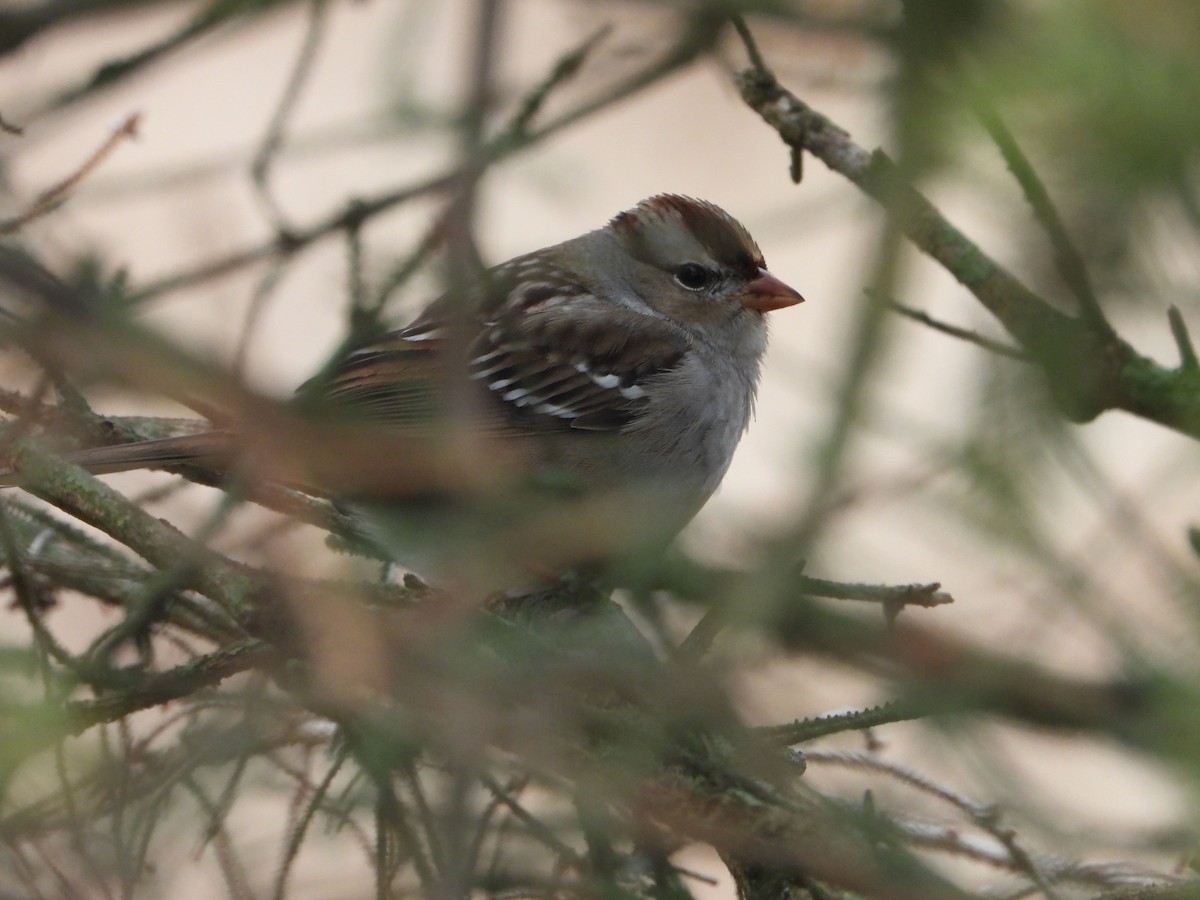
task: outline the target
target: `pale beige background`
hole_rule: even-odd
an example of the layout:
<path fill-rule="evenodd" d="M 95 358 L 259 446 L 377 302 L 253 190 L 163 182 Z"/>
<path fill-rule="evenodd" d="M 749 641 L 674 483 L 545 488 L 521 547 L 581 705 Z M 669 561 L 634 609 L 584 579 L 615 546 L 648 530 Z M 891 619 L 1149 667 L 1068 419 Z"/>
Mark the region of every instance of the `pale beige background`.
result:
<path fill-rule="evenodd" d="M 794 514 L 808 487 L 804 481 L 843 365 L 843 349 L 879 225 L 877 213 L 853 188 L 809 159 L 801 187 L 787 182 L 787 150 L 742 104 L 719 64 L 707 62 L 499 167 L 485 181 L 479 227 L 484 251 L 496 261 L 592 228 L 647 195 L 668 190 L 711 199 L 740 217 L 757 237 L 773 271 L 808 297 L 806 305 L 777 314 L 757 417 L 721 490 L 685 538 L 735 561 L 752 557 L 758 538 Z M 79 114 L 28 119 L 48 85 L 65 85 L 95 64 L 182 20 L 186 9 L 168 9 L 148 18 L 90 26 L 32 44 L 0 66 L 0 110 L 28 127 L 25 139 L 7 138 L 13 207 L 79 164 L 115 120 L 136 109 L 144 116 L 141 139 L 122 147 L 59 213 L 29 228 L 28 239 L 67 258 L 88 248 L 125 265 L 137 284 L 269 236 L 248 184 L 248 161 L 280 93 L 303 35 L 304 19 L 294 11 L 266 18 L 260 27 L 203 40 L 151 77 L 100 96 Z M 866 489 L 809 566 L 816 575 L 859 581 L 942 581 L 959 600 L 953 607 L 912 614 L 1078 674 L 1103 674 L 1111 664 L 1100 642 L 1067 615 L 1045 620 L 1038 600 L 1055 587 L 1031 580 L 1021 564 L 974 541 L 925 493 L 970 488 L 946 483 L 927 450 L 932 436 L 960 431 L 977 401 L 978 350 L 899 321 L 874 402 L 878 422 L 858 448 L 856 478 Z M 319 144 L 375 113 L 401 65 L 388 58 L 405 20 L 399 3 L 334 3 L 316 72 L 292 124 L 297 146 L 276 167 L 275 190 L 289 218 L 304 225 L 358 196 L 437 172 L 451 159 L 449 142 L 433 133 L 332 148 Z M 1197 507 L 1194 445 L 1158 428 L 1113 413 L 1085 429 L 1084 439 L 1121 492 L 1154 506 L 1153 553 L 1121 543 L 1119 523 L 1066 478 L 1046 483 L 1045 526 L 1061 547 L 1087 561 L 1114 598 L 1136 598 L 1139 627 L 1158 628 L 1154 552 L 1184 558 L 1181 536 Z M 995 737 L 1046 805 L 1104 828 L 1167 821 L 1182 804 L 1172 779 L 1112 748 L 1039 734 L 997 730 Z M 317 366 L 341 336 L 345 247 L 329 240 L 304 254 L 280 286 L 257 331 L 248 376 L 256 386 L 284 397 Z M 597 71 L 619 66 L 621 48 L 656 46 L 667 20 L 637 5 L 526 0 L 512 5 L 502 69 L 514 94 L 541 78 L 561 53 L 604 20 L 617 26 Z M 870 85 L 887 74 L 886 61 L 852 43 L 775 39 L 763 43 L 785 79 L 869 147 L 887 139 L 885 113 Z M 768 723 L 878 700 L 872 689 L 822 660 L 778 660 L 764 648 L 743 645 L 736 681 L 748 718 Z M 198 350 L 229 359 L 256 279 L 246 274 L 153 302 L 146 317 Z M 420 27 L 418 99 L 445 108 L 461 93 L 467 1 L 429 3 L 407 26 Z M 955 218 L 1005 260 L 1018 257 L 991 211 L 1018 205 L 998 163 L 984 149 L 975 172 L 933 190 Z M 896 759 L 929 769 L 982 800 L 1002 799 L 1008 781 L 988 779 L 926 733 L 899 725 L 885 733 Z M 906 263 L 906 298 L 935 314 L 999 334 L 973 301 L 944 274 L 915 257 Z M 293 880 L 304 896 L 333 898 L 370 891 L 360 857 L 348 847 L 303 860 Z M 374 275 L 421 234 L 431 207 L 418 204 L 388 216 L 368 231 L 368 262 Z M 173 896 L 207 896 L 213 869 L 203 853 L 161 864 L 155 885 Z M 216 160 L 228 162 L 194 187 L 164 181 L 150 196 L 129 191 L 139 180 Z M 277 820 L 242 813 L 248 848 L 260 843 L 264 860 L 278 852 Z M 1165 325 L 1131 323 L 1138 346 L 1165 361 L 1174 359 Z M 322 554 L 298 553 L 294 562 L 316 569 L 341 563 Z M 144 407 L 147 401 L 113 397 L 112 408 Z M 838 779 L 813 767 L 814 784 L 834 784 Z M 174 507 L 205 509 L 212 502 L 202 496 Z M 720 866 L 694 858 L 689 864 L 717 874 Z M 13 614 L 0 618 L 0 630 L 19 629 Z M 914 479 L 917 487 L 892 492 L 886 486 Z M 414 288 L 406 297 L 414 309 L 424 296 Z M 573 85 L 554 107 L 580 95 Z M 741 62 L 732 42 L 725 57 Z"/>

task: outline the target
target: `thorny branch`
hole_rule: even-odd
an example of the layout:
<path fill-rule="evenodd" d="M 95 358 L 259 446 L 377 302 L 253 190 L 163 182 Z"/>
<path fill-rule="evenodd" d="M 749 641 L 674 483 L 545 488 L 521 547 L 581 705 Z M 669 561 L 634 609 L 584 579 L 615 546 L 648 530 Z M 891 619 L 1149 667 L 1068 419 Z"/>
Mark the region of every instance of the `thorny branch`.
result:
<path fill-rule="evenodd" d="M 70 735 L 76 735 L 99 724 L 114 722 L 136 712 L 190 696 L 203 688 L 215 685 L 235 674 L 263 666 L 271 654 L 270 648 L 260 641 L 246 641 L 228 646 L 164 672 L 140 675 L 126 688 L 93 700 L 70 701 L 58 710 L 39 707 L 20 712 L 13 710 L 9 722 L 20 723 L 24 738 L 10 732 L 5 739 L 5 759 L 10 763 Z M 36 727 L 36 721 L 48 719 Z"/>
<path fill-rule="evenodd" d="M 953 806 L 965 813 L 975 825 L 997 840 L 1008 854 L 1007 864 L 1015 871 L 1024 874 L 1051 900 L 1056 897 L 1040 864 L 1019 844 L 1016 833 L 1013 829 L 1002 824 L 1000 811 L 996 806 L 980 804 L 959 792 L 938 783 L 918 772 L 892 761 L 886 760 L 875 754 L 855 752 L 817 750 L 806 753 L 806 760 L 818 764 L 826 764 L 863 769 L 885 775 Z"/>

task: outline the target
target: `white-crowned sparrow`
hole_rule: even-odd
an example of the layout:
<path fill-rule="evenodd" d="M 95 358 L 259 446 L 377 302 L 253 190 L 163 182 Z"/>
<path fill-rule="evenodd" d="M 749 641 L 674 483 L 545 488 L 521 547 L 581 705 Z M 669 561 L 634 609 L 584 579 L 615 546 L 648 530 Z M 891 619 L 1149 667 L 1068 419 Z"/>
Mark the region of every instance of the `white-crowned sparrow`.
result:
<path fill-rule="evenodd" d="M 442 392 L 465 403 L 474 426 L 504 437 L 533 471 L 560 473 L 587 490 L 618 489 L 649 498 L 642 511 L 653 510 L 672 532 L 688 521 L 717 488 L 751 416 L 768 331 L 764 313 L 801 302 L 801 296 L 767 271 L 759 248 L 743 226 L 716 205 L 684 196 L 662 194 L 645 200 L 593 232 L 513 259 L 493 269 L 469 297 L 447 295 L 432 303 L 412 324 L 347 354 L 314 387 L 318 394 L 369 419 L 401 430 L 419 428 L 430 416 L 431 383 L 468 388 Z M 95 471 L 175 465 L 206 454 L 205 436 L 191 436 L 81 451 L 72 458 Z"/>

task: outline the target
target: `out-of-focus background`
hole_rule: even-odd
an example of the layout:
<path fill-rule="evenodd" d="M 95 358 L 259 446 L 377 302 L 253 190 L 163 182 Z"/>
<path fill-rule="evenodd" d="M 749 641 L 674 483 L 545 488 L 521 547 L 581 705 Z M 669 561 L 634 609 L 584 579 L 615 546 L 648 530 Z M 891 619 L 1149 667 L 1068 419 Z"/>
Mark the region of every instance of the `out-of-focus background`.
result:
<path fill-rule="evenodd" d="M 748 65 L 746 48 L 729 26 L 691 62 L 489 167 L 478 186 L 474 235 L 489 264 L 572 236 L 659 191 L 716 201 L 748 225 L 775 274 L 805 294 L 805 305 L 776 313 L 756 416 L 721 490 L 679 540 L 699 559 L 750 571 L 805 521 L 806 574 L 846 582 L 893 584 L 940 581 L 955 603 L 901 616 L 1071 678 L 1104 683 L 1141 675 L 1196 684 L 1196 556 L 1187 539 L 1200 500 L 1195 439 L 1122 411 L 1072 425 L 1056 412 L 1034 367 L 889 311 L 867 357 L 858 342 L 873 283 L 901 304 L 1011 347 L 1016 344 L 960 283 L 908 245 L 886 271 L 887 231 L 878 204 L 810 156 L 794 185 L 788 147 L 740 98 L 732 74 Z M 220 3 L 98 3 L 92 15 L 68 15 L 34 0 L 0 11 L 0 117 L 14 129 L 0 135 L 0 217 L 13 220 L 84 163 L 120 122 L 137 113 L 138 130 L 63 194 L 64 203 L 4 237 L 64 273 L 87 259 L 138 296 L 137 318 L 192 353 L 238 372 L 252 388 L 285 399 L 346 337 L 353 252 L 368 291 L 379 289 L 427 234 L 446 197 L 431 191 L 370 218 L 354 247 L 337 228 L 283 258 L 269 252 L 280 227 L 300 235 L 348 207 L 451 171 L 459 162 L 481 6 L 495 7 L 485 135 L 495 132 L 567 54 L 607 27 L 573 76 L 552 88 L 534 123 L 548 122 L 609 90 L 680 40 L 700 3 L 441 0 L 253 4 L 212 29 L 198 26 Z M 953 13 L 926 2 L 745 3 L 748 26 L 779 81 L 869 149 L 885 147 L 962 232 L 1063 311 L 1075 312 L 1052 246 L 975 112 L 980 95 L 1004 117 L 1047 189 L 1088 266 L 1100 303 L 1121 337 L 1167 367 L 1179 361 L 1166 310 L 1176 305 L 1185 323 L 1200 322 L 1194 102 L 1200 94 L 1200 13 L 1187 1 L 1134 6 L 1117 2 L 963 4 Z M 963 813 L 853 760 L 861 749 L 991 808 L 1049 874 L 1061 860 L 1102 874 L 1029 888 L 1049 896 L 1087 896 L 1184 871 L 1192 850 L 1198 756 L 1156 742 L 982 717 L 963 728 L 902 723 L 816 742 L 805 780 L 820 790 L 911 814 L 934 831 Z M 287 791 L 267 776 L 225 822 L 229 838 L 205 839 L 203 818 L 171 820 L 132 896 L 267 896 L 280 863 L 289 813 Z M 714 650 L 741 717 L 753 725 L 772 725 L 887 700 L 887 678 L 827 655 L 789 651 L 751 629 L 731 635 Z M 287 881 L 293 897 L 372 896 L 374 874 L 346 831 L 311 836 Z M 308 532 L 278 536 L 267 555 L 297 574 L 335 577 L 362 570 Z M 993 868 L 954 846 L 930 858 L 967 889 L 1018 897 L 1030 874 Z M 46 615 L 65 645 L 81 648 L 116 615 L 80 600 L 63 600 Z M 88 395 L 102 413 L 187 415 L 161 396 L 98 384 Z M 441 289 L 436 255 L 390 298 L 389 319 L 401 322 Z M 188 527 L 210 513 L 218 495 L 196 487 L 152 502 L 153 513 Z M 731 879 L 716 855 L 696 844 L 675 859 L 717 882 L 689 884 L 697 897 L 732 897 Z M 866 385 L 837 468 L 828 468 L 829 437 L 857 373 Z M 286 115 L 262 191 L 253 184 L 253 162 L 280 114 Z M 4 644 L 29 641 L 29 624 L 16 607 L 0 615 Z M 172 483 L 168 475 L 125 474 L 109 480 L 131 494 Z M 18 852 L 28 885 L 53 865 L 31 843 Z M 215 543 L 230 549 L 263 524 L 249 512 Z M 14 353 L 4 387 L 29 389 L 27 364 Z M 241 855 L 245 885 L 221 887 L 228 854 Z M 66 873 L 41 896 L 66 896 L 84 881 Z M 838 480 L 815 519 L 810 502 L 832 471 Z M 679 607 L 666 615 L 683 630 L 699 612 Z M 115 878 L 94 884 L 95 896 L 123 896 Z"/>

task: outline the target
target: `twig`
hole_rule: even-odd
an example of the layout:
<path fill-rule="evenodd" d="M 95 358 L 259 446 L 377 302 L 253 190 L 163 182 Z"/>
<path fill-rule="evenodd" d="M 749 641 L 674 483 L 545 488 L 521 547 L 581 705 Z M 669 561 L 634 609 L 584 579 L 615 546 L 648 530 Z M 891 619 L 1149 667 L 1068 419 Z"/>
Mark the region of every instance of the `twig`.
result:
<path fill-rule="evenodd" d="M 506 807 L 514 817 L 529 829 L 530 836 L 542 843 L 554 852 L 562 863 L 578 871 L 586 871 L 586 860 L 577 852 L 558 838 L 553 831 L 535 817 L 511 796 L 510 792 L 490 775 L 484 773 L 481 777 L 481 782 L 493 796 L 494 800 Z"/>
<path fill-rule="evenodd" d="M 529 130 L 535 118 L 552 92 L 578 72 L 589 54 L 612 31 L 608 25 L 592 34 L 579 45 L 561 57 L 544 80 L 527 94 L 514 115 L 493 140 L 493 146 L 519 145 L 530 137 Z M 365 316 L 367 321 L 375 321 L 385 308 L 392 295 L 411 278 L 445 240 L 445 217 L 448 211 L 437 218 L 411 252 L 393 267 L 376 293 L 371 305 L 360 304 L 358 315 Z"/>
<path fill-rule="evenodd" d="M 1132 879 L 1129 874 L 1118 869 L 1117 874 L 1124 876 L 1125 884 L 1117 889 L 1107 892 L 1094 900 L 1195 900 L 1200 893 L 1196 880 L 1192 878 L 1170 881 L 1159 876 L 1148 877 L 1143 873 L 1133 873 Z M 1083 880 L 1096 881 L 1093 873 L 1110 877 L 1105 883 L 1109 885 L 1122 883 L 1119 879 L 1111 877 L 1111 870 L 1116 867 L 1099 864 L 1081 864 L 1077 865 L 1078 876 L 1072 880 Z M 1130 887 L 1128 881 L 1135 881 L 1136 886 Z"/>
<path fill-rule="evenodd" d="M 246 486 L 246 500 L 335 534 L 354 533 L 353 521 L 328 502 L 279 485 L 257 482 Z M 141 416 L 95 416 L 95 420 L 81 423 L 86 427 L 100 427 L 106 432 L 105 437 L 118 438 L 120 442 L 133 442 L 200 432 L 211 429 L 211 422 L 192 418 Z M 73 431 L 79 427 L 78 413 L 67 409 L 63 405 L 40 402 L 37 397 L 0 389 L 0 411 L 26 417 L 49 431 Z M 163 469 L 180 475 L 194 483 L 210 486 L 224 486 L 223 480 L 193 467 L 177 466 Z M 155 498 L 152 494 L 137 497 L 138 505 L 144 505 Z"/>
<path fill-rule="evenodd" d="M 376 785 L 376 878 L 377 896 L 382 900 L 391 896 L 390 887 L 397 862 L 395 844 L 399 843 L 417 873 L 423 891 L 431 892 L 437 883 L 436 873 L 395 792 L 388 772 L 371 772 Z"/>
<path fill-rule="evenodd" d="M 135 112 L 126 116 L 112 131 L 106 140 L 75 170 L 64 178 L 39 194 L 25 212 L 12 219 L 0 221 L 0 235 L 15 233 L 30 222 L 51 212 L 66 202 L 71 191 L 106 159 L 123 140 L 136 138 L 141 113 Z"/>
<path fill-rule="evenodd" d="M 1125 863 L 1097 862 L 1093 863 L 1040 855 L 1038 866 L 1047 879 L 1055 883 L 1065 882 L 1117 889 L 1095 900 L 1195 900 L 1197 884 L 1194 879 L 1148 872 Z M 1014 862 L 1007 851 L 962 834 L 960 825 L 945 826 L 899 819 L 893 816 L 888 819 L 910 845 L 964 857 L 1005 871 L 1025 873 Z M 1004 893 L 988 891 L 985 896 L 1016 900 L 1040 891 L 1036 885 Z"/>
<path fill-rule="evenodd" d="M 981 89 L 975 88 L 968 91 L 969 104 L 1000 152 L 1052 245 L 1056 267 L 1076 299 L 1082 316 L 1094 328 L 1104 333 L 1111 333 L 1112 329 L 1099 303 L 1089 277 L 1085 261 L 1073 242 L 1044 184 L 997 111 Z"/>
<path fill-rule="evenodd" d="M 920 310 L 908 306 L 888 298 L 887 305 L 899 314 L 918 322 L 940 332 L 973 344 L 998 355 L 1024 362 L 1032 362 L 1030 355 L 1023 350 L 981 335 L 973 331 L 941 321 Z"/>
<path fill-rule="evenodd" d="M 953 596 L 940 590 L 941 583 L 894 585 L 881 585 L 839 582 L 803 575 L 803 563 L 795 569 L 788 586 L 801 595 L 880 603 L 891 620 L 906 606 L 930 608 L 953 603 Z M 716 638 L 730 622 L 729 611 L 723 604 L 711 607 L 678 647 L 679 659 L 697 660 L 708 652 Z M 737 589 L 732 582 L 737 576 L 732 573 L 706 568 L 702 570 L 711 587 L 718 583 L 726 593 L 736 593 Z"/>
<path fill-rule="evenodd" d="M 999 808 L 992 804 L 982 804 L 953 789 L 938 783 L 918 772 L 874 754 L 852 751 L 808 750 L 805 754 L 806 761 L 817 764 L 824 763 L 872 771 L 892 778 L 955 807 L 964 813 L 979 827 L 998 841 L 1006 850 L 1013 869 L 1028 876 L 1049 900 L 1056 900 L 1056 895 L 1050 885 L 1052 878 L 1042 871 L 1040 866 L 1019 843 L 1014 829 L 1001 825 Z"/>
<path fill-rule="evenodd" d="M 295 60 L 290 76 L 277 104 L 261 144 L 253 159 L 250 170 L 255 193 L 268 219 L 282 238 L 291 232 L 281 208 L 270 190 L 269 178 L 275 159 L 284 142 L 286 127 L 310 75 L 325 28 L 327 6 L 325 0 L 310 0 L 309 9 L 310 16 L 304 40 Z"/>
<path fill-rule="evenodd" d="M 752 34 L 749 29 L 743 16 L 739 14 L 734 14 L 730 18 L 733 25 L 744 45 L 751 65 L 754 69 L 764 72 L 770 70 Z"/>
<path fill-rule="evenodd" d="M 426 263 L 440 245 L 444 234 L 439 218 L 430 226 L 414 248 L 403 258 L 393 265 L 369 304 L 365 303 L 355 308 L 353 315 L 359 318 L 352 318 L 352 331 L 358 326 L 375 323 L 386 308 L 393 294 L 411 279 L 422 266 Z"/>
<path fill-rule="evenodd" d="M 225 883 L 226 891 L 231 900 L 253 900 L 254 894 L 250 887 L 244 864 L 235 850 L 226 825 L 227 811 L 218 807 L 208 796 L 192 775 L 188 774 L 180 779 L 180 783 L 194 798 L 207 819 L 205 842 L 212 840 L 219 869 Z"/>
<path fill-rule="evenodd" d="M 870 771 L 888 776 L 955 807 L 977 822 L 990 822 L 996 820 L 998 813 L 993 805 L 979 803 L 955 790 L 937 783 L 918 772 L 874 754 L 857 751 L 825 750 L 810 749 L 805 751 L 805 759 L 816 764 L 827 764 Z"/>
<path fill-rule="evenodd" d="M 112 815 L 119 858 L 130 851 L 120 845 L 128 839 L 122 819 L 132 811 L 135 801 L 160 792 L 164 782 L 176 780 L 180 771 L 205 766 L 219 766 L 245 755 L 248 742 L 257 753 L 267 754 L 277 747 L 294 745 L 309 746 L 314 742 L 293 730 L 264 736 L 250 736 L 237 727 L 202 746 L 195 738 L 177 744 L 165 753 L 151 750 L 152 742 L 165 735 L 177 735 L 181 725 L 195 722 L 196 712 L 206 706 L 204 697 L 191 693 L 187 707 L 163 717 L 157 726 L 134 742 L 125 718 L 115 718 L 112 723 L 120 734 L 120 749 L 114 752 L 107 729 L 100 729 L 99 743 L 102 754 L 99 767 L 76 782 L 76 790 L 88 788 L 92 799 L 92 822 Z M 54 794 L 7 812 L 0 820 L 0 835 L 32 834 L 62 827 L 62 799 Z M 144 874 L 144 869 L 133 869 L 129 876 L 132 880 Z M 132 758 L 141 762 L 136 768 L 127 764 Z M 343 823 L 356 832 L 354 823 Z"/>
<path fill-rule="evenodd" d="M 282 860 L 276 875 L 273 900 L 285 900 L 287 881 L 311 822 L 329 791 L 335 778 L 348 758 L 348 752 L 342 745 L 321 781 L 314 789 L 299 819 L 289 833 Z"/>
<path fill-rule="evenodd" d="M 1178 307 L 1173 304 L 1168 310 L 1168 319 L 1171 331 L 1180 355 L 1180 371 L 1193 375 L 1200 374 L 1200 365 L 1195 348 L 1191 340 L 1186 323 Z"/>
<path fill-rule="evenodd" d="M 40 115 L 45 111 L 63 108 L 92 94 L 114 85 L 148 67 L 173 51 L 238 17 L 251 19 L 275 4 L 274 2 L 232 3 L 216 1 L 203 4 L 189 21 L 159 40 L 122 58 L 110 60 L 98 66 L 88 79 L 55 97 L 46 109 L 37 111 L 34 115 Z M 80 12 L 79 8 L 68 4 L 64 18 Z M 57 9 L 49 13 L 52 21 L 63 15 Z M 46 3 L 42 6 L 52 7 L 58 4 Z"/>
<path fill-rule="evenodd" d="M 466 94 L 459 123 L 459 164 L 441 220 L 447 263 L 445 278 L 448 295 L 453 298 L 466 297 L 470 285 L 486 267 L 474 233 L 478 186 L 493 156 L 483 140 L 485 122 L 494 98 L 494 70 L 498 57 L 506 0 L 475 0 L 475 25 L 471 50 L 466 55 Z"/>
<path fill-rule="evenodd" d="M 918 606 L 928 608 L 954 603 L 953 596 L 940 590 L 941 584 L 936 582 L 924 584 L 882 585 L 837 582 L 801 575 L 794 584 L 797 589 L 804 593 L 835 599 L 845 599 L 878 603 L 891 607 Z"/>
<path fill-rule="evenodd" d="M 964 900 L 967 895 L 911 857 L 898 866 L 860 829 L 851 826 L 844 815 L 825 799 L 804 791 L 797 792 L 796 800 L 779 805 L 779 797 L 758 792 L 744 779 L 729 783 L 726 771 L 715 781 L 692 778 L 674 767 L 640 788 L 637 799 L 639 815 L 673 830 L 679 836 L 709 843 L 727 860 L 768 860 L 775 890 L 760 897 L 778 897 L 788 894 L 784 888 L 800 880 L 815 879 L 833 884 L 856 895 L 887 896 L 901 900 Z"/>
<path fill-rule="evenodd" d="M 768 71 L 765 59 L 746 23 L 744 17 L 739 14 L 735 14 L 729 17 L 744 45 L 751 64 L 757 71 Z M 790 177 L 794 184 L 800 184 L 803 180 L 803 146 L 798 142 L 790 145 L 791 155 L 789 170 Z"/>
<path fill-rule="evenodd" d="M 605 25 L 595 31 L 576 47 L 566 53 L 555 63 L 547 77 L 526 95 L 505 130 L 512 137 L 523 134 L 527 134 L 533 121 L 555 89 L 573 77 L 582 67 L 587 58 L 598 45 L 612 33 L 612 25 Z"/>
<path fill-rule="evenodd" d="M 92 700 L 69 701 L 57 708 L 31 707 L 21 712 L 11 707 L 6 712 L 7 722 L 23 724 L 19 737 L 11 727 L 5 729 L 6 741 L 5 765 L 10 766 L 65 737 L 77 735 L 99 724 L 118 721 L 136 712 L 192 695 L 202 688 L 215 685 L 235 674 L 263 665 L 275 652 L 264 642 L 252 640 L 234 644 L 160 673 L 139 673 L 131 685 Z"/>
<path fill-rule="evenodd" d="M 78 468 L 44 451 L 26 438 L 15 445 L 13 458 L 21 472 L 25 488 L 59 507 L 81 521 L 98 528 L 132 549 L 155 566 L 167 570 L 175 569 L 184 560 L 195 562 L 188 574 L 187 583 L 219 604 L 236 619 L 243 620 L 263 614 L 257 600 L 264 586 L 242 567 L 195 543 L 173 527 L 133 504 L 120 493 Z"/>
<path fill-rule="evenodd" d="M 286 269 L 286 259 L 275 259 L 259 280 L 250 298 L 240 331 L 231 366 L 232 372 L 239 377 L 244 376 L 246 362 L 254 333 L 270 299 L 284 274 Z"/>
<path fill-rule="evenodd" d="M 781 86 L 770 69 L 755 66 L 737 76 L 743 100 L 766 121 L 789 147 L 799 145 L 893 212 L 908 239 L 946 269 L 986 307 L 1046 371 L 1047 383 L 1065 416 L 1075 422 L 1089 421 L 1107 409 L 1121 409 L 1200 439 L 1200 394 L 1177 373 L 1142 356 L 1111 330 L 1062 313 L 1004 269 L 946 219 L 928 199 L 903 180 L 895 166 L 881 151 L 869 152 L 855 144 L 845 131 Z"/>
<path fill-rule="evenodd" d="M 459 176 L 459 168 L 455 166 L 418 182 L 383 193 L 367 200 L 354 201 L 308 228 L 294 232 L 286 242 L 276 237 L 263 243 L 161 278 L 131 293 L 127 302 L 134 304 L 231 273 L 280 253 L 295 253 L 332 234 L 351 228 L 405 203 L 453 188 Z M 701 24 L 689 30 L 660 56 L 598 97 L 583 102 L 537 129 L 520 132 L 508 127 L 487 144 L 489 166 L 540 143 L 555 134 L 633 95 L 694 60 L 700 52 L 715 40 L 717 29 L 709 23 L 705 28 Z M 565 80 L 556 67 L 547 81 L 555 86 Z M 536 88 L 534 94 L 545 90 L 544 83 Z"/>
<path fill-rule="evenodd" d="M 148 637 L 151 628 L 166 617 L 174 600 L 182 591 L 190 579 L 194 561 L 181 559 L 173 568 L 160 570 L 144 580 L 139 593 L 125 607 L 122 619 L 99 634 L 82 656 L 90 664 L 107 666 L 112 655 L 128 640 L 138 647 L 143 663 L 148 665 L 150 649 Z M 222 493 L 216 509 L 190 538 L 197 546 L 206 546 L 224 524 L 241 499 L 237 491 Z"/>
<path fill-rule="evenodd" d="M 760 728 L 758 732 L 772 741 L 785 746 L 792 746 L 835 734 L 874 728 L 887 724 L 921 718 L 929 714 L 932 710 L 914 704 L 893 702 L 866 709 L 841 712 L 795 721 L 787 724 Z"/>
<path fill-rule="evenodd" d="M 356 310 L 362 309 L 366 305 L 367 291 L 367 279 L 364 271 L 365 265 L 365 250 L 360 226 L 346 231 L 347 268 L 347 295 L 351 309 Z"/>
<path fill-rule="evenodd" d="M 479 872 L 483 847 L 490 834 L 499 841 L 500 832 L 504 825 L 494 829 L 492 825 L 493 820 L 505 805 L 501 799 L 521 792 L 527 787 L 531 779 L 529 774 L 522 772 L 511 777 L 504 785 L 496 783 L 502 793 L 494 793 L 492 798 L 477 816 L 473 829 L 473 836 L 469 847 L 464 855 L 464 865 L 467 871 Z"/>
<path fill-rule="evenodd" d="M 156 574 L 154 570 L 134 561 L 114 545 L 97 540 L 41 507 L 36 507 L 6 498 L 0 502 L 0 512 L 4 515 L 18 548 L 24 548 L 22 559 L 24 566 L 35 575 L 63 588 L 80 592 L 108 604 L 124 608 L 135 606 L 144 596 L 144 584 Z M 207 603 L 192 595 L 181 592 L 172 596 L 169 606 L 169 620 L 172 625 L 216 643 L 241 637 L 245 634 L 212 603 Z"/>
<path fill-rule="evenodd" d="M 679 645 L 677 656 L 678 660 L 684 662 L 694 662 L 699 660 L 709 652 L 716 639 L 729 623 L 729 614 L 722 606 L 713 606 L 707 611 Z"/>
<path fill-rule="evenodd" d="M 445 873 L 449 873 L 452 869 L 445 845 L 448 836 L 441 831 L 437 817 L 430 803 L 413 760 L 406 758 L 396 764 L 395 771 L 408 789 L 408 793 L 415 808 L 415 818 L 425 838 L 424 844 L 434 871 Z"/>

